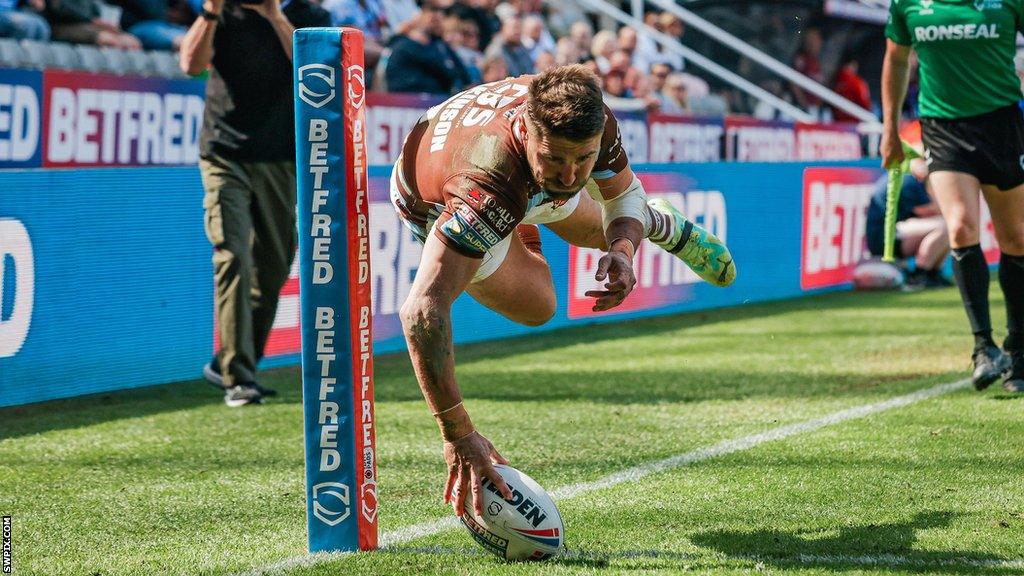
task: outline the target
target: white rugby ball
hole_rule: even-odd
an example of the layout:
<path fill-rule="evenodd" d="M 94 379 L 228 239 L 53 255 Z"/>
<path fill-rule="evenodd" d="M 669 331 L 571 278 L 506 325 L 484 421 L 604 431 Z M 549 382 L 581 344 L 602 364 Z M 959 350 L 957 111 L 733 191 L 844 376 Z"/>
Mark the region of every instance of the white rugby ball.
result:
<path fill-rule="evenodd" d="M 860 290 L 879 290 L 897 288 L 902 285 L 904 280 L 902 271 L 895 265 L 877 260 L 868 260 L 857 265 L 853 274 L 854 287 Z"/>
<path fill-rule="evenodd" d="M 491 481 L 485 478 L 482 483 L 483 505 L 483 516 L 477 516 L 473 509 L 471 495 L 467 495 L 465 504 L 466 510 L 460 520 L 473 538 L 487 550 L 507 560 L 518 561 L 547 559 L 561 552 L 564 545 L 564 525 L 557 507 L 545 490 L 531 478 L 517 469 L 503 465 L 494 465 L 513 493 L 513 498 L 505 501 Z"/>

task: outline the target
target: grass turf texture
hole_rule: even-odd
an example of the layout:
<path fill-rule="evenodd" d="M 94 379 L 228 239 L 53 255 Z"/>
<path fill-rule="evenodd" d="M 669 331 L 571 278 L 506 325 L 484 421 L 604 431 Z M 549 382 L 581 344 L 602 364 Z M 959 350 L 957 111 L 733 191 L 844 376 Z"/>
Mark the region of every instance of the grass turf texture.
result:
<path fill-rule="evenodd" d="M 566 523 L 570 556 L 541 565 L 507 564 L 484 554 L 460 527 L 384 550 L 286 570 L 288 575 L 383 574 L 673 574 L 685 570 L 719 573 L 789 573 L 1024 574 L 1023 399 L 1004 394 L 962 391 L 558 502 Z M 549 489 L 597 478 L 639 464 L 966 377 L 970 342 L 955 290 L 915 294 L 834 294 L 811 299 L 547 333 L 501 343 L 459 347 L 457 375 L 478 428 L 516 465 Z M 197 382 L 0 410 L 0 513 L 14 515 L 14 574 L 231 574 L 306 553 L 300 388 L 297 369 L 265 372 L 264 383 L 282 392 L 262 407 L 228 410 L 215 389 Z M 382 533 L 451 514 L 440 502 L 444 473 L 437 431 L 422 402 L 406 356 L 377 359 L 377 409 Z M 993 288 L 994 322 L 1001 325 L 1001 304 Z"/>

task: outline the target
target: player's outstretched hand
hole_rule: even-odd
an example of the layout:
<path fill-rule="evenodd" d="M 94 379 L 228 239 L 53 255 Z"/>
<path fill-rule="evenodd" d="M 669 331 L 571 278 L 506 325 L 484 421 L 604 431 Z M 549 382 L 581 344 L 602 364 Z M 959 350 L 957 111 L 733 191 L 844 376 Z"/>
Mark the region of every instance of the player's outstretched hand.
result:
<path fill-rule="evenodd" d="M 632 262 L 628 255 L 622 252 L 613 250 L 603 256 L 599 261 L 595 279 L 600 282 L 608 279 L 604 290 L 592 290 L 585 293 L 586 297 L 592 297 L 597 299 L 592 310 L 596 312 L 608 310 L 621 304 L 635 286 L 636 280 L 632 266 Z"/>
<path fill-rule="evenodd" d="M 478 432 L 474 432 L 465 437 L 454 441 L 444 443 L 444 457 L 447 464 L 449 473 L 445 488 L 445 503 L 452 502 L 456 516 L 461 516 L 465 511 L 465 496 L 471 488 L 472 496 L 472 503 L 477 515 L 483 516 L 482 479 L 486 477 L 495 485 L 504 498 L 511 499 L 512 493 L 501 476 L 493 467 L 493 463 L 508 464 L 507 460 L 498 453 L 491 442 Z M 453 496 L 453 487 L 457 489 Z"/>

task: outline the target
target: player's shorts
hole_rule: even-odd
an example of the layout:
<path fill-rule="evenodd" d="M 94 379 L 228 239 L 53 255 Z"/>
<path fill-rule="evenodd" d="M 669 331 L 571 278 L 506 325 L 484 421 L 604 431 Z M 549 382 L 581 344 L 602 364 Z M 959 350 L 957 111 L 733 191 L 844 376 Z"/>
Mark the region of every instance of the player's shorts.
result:
<path fill-rule="evenodd" d="M 922 139 L 925 149 L 925 157 L 930 171 L 953 171 L 966 173 L 977 177 L 982 184 L 995 186 L 1001 190 L 1007 190 L 1024 183 L 1024 114 L 1016 103 L 981 115 L 955 119 L 921 118 Z"/>
<path fill-rule="evenodd" d="M 552 206 L 550 203 L 538 206 L 531 205 L 521 224 L 546 224 L 556 222 L 564 219 L 571 215 L 579 203 L 581 194 L 586 193 L 582 191 L 568 201 L 558 206 Z M 405 218 L 398 206 L 401 199 L 401 194 L 396 180 L 399 169 L 397 163 L 392 171 L 390 179 L 390 199 L 404 225 L 413 232 L 415 236 L 421 243 L 425 243 L 428 234 L 432 232 L 439 212 L 432 211 L 428 216 L 426 226 L 421 225 Z M 510 234 L 484 254 L 482 262 L 470 283 L 477 283 L 491 276 L 505 260 L 515 231 Z"/>

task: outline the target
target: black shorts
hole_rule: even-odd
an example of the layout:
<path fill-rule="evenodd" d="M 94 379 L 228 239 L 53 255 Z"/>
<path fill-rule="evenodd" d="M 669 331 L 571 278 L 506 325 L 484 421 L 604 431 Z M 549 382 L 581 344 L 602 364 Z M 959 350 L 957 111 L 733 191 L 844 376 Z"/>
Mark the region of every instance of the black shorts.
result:
<path fill-rule="evenodd" d="M 921 128 L 926 157 L 930 171 L 955 171 L 974 175 L 983 185 L 993 185 L 1002 190 L 1007 190 L 1024 183 L 1024 114 L 1016 103 L 981 115 L 955 119 L 921 118 Z"/>

